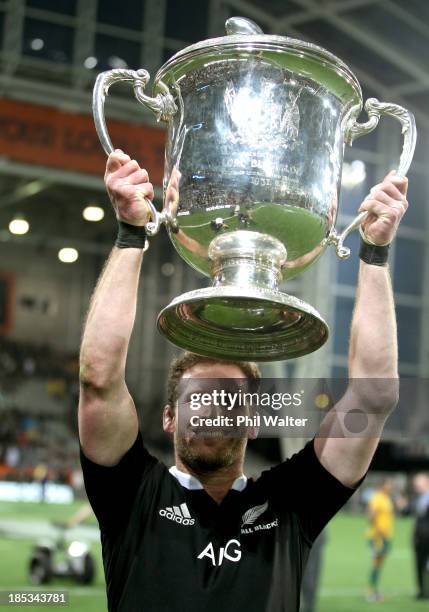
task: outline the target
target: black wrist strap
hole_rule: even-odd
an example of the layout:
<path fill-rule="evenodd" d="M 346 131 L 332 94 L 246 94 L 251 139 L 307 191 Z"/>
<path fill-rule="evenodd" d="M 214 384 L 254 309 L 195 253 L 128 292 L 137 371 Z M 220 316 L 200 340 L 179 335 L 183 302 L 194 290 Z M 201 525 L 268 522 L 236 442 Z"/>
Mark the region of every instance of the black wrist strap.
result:
<path fill-rule="evenodd" d="M 370 244 L 364 241 L 362 236 L 360 240 L 360 245 L 359 256 L 361 260 L 370 265 L 385 266 L 387 265 L 389 252 L 389 245 L 379 246 Z"/>
<path fill-rule="evenodd" d="M 147 240 L 144 226 L 135 226 L 122 221 L 118 220 L 118 233 L 115 245 L 120 248 L 135 248 L 144 249 Z"/>

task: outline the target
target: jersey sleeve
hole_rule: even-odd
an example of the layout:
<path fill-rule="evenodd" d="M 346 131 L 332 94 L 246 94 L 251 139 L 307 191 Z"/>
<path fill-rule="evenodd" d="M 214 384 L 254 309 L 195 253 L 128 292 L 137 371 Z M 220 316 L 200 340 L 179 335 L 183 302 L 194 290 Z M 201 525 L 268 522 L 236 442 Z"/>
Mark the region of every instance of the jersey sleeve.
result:
<path fill-rule="evenodd" d="M 129 516 L 138 490 L 144 478 L 157 461 L 144 447 L 140 431 L 134 443 L 117 464 L 111 467 L 102 466 L 91 461 L 84 453 L 80 446 L 80 457 L 85 487 L 88 499 L 99 523 L 101 530 L 112 532 L 119 531 L 121 527 L 125 525 Z"/>
<path fill-rule="evenodd" d="M 356 489 L 345 486 L 323 467 L 316 454 L 314 447 L 314 439 L 300 451 L 284 462 L 262 473 L 260 478 L 268 498 L 281 516 L 282 513 L 294 513 L 298 519 L 305 538 L 312 543 L 330 520 L 343 506 L 354 493 Z"/>

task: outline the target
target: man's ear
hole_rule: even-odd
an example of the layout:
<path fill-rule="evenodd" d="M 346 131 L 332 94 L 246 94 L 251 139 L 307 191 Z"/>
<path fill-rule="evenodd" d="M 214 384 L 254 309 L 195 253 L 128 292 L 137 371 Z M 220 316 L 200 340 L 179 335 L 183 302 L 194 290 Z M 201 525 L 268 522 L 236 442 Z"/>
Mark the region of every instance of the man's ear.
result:
<path fill-rule="evenodd" d="M 167 433 L 173 434 L 175 432 L 176 424 L 176 414 L 174 409 L 168 404 L 163 408 L 163 430 Z"/>

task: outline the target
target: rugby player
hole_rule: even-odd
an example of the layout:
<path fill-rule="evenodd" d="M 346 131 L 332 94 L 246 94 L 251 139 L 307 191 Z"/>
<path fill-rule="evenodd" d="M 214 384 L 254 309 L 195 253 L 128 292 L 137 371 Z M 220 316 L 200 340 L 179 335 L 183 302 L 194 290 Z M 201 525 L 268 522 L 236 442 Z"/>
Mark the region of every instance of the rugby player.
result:
<path fill-rule="evenodd" d="M 372 565 L 369 578 L 369 586 L 368 601 L 373 602 L 383 600 L 379 590 L 379 585 L 381 570 L 387 556 L 390 552 L 394 529 L 395 509 L 391 495 L 392 489 L 392 483 L 391 479 L 387 478 L 381 482 L 379 487 L 369 501 L 368 506 L 368 514 L 370 525 L 367 535 L 372 555 Z"/>
<path fill-rule="evenodd" d="M 387 262 L 388 249 L 407 206 L 407 180 L 392 172 L 372 190 L 359 209 L 369 211 L 362 232 L 360 273 L 350 339 L 349 367 L 350 383 L 347 393 L 328 413 L 316 438 L 290 459 L 265 472 L 255 481 L 242 474 L 247 439 L 229 437 L 203 438 L 178 432 L 178 414 L 181 408 L 178 383 L 185 378 L 259 378 L 255 364 L 216 361 L 187 354 L 173 363 L 168 384 L 168 403 L 163 412 L 163 427 L 174 439 L 175 465 L 169 469 L 147 451 L 141 436 L 135 405 L 124 380 L 127 352 L 135 317 L 140 273 L 144 257 L 145 235 L 143 226 L 151 216 L 144 199 L 155 196 L 146 171 L 119 149 L 109 156 L 104 180 L 119 224 L 119 237 L 105 266 L 91 301 L 81 345 L 79 423 L 82 464 L 87 494 L 99 522 L 109 610 L 113 612 L 211 612 L 217 610 L 240 612 L 298 612 L 301 578 L 313 540 L 350 497 L 365 475 L 378 443 L 383 424 L 398 400 L 396 384 L 382 385 L 380 380 L 397 381 L 397 346 L 394 304 Z M 350 418 L 357 412 L 365 417 L 366 424 L 357 435 L 348 435 Z M 352 379 L 365 379 L 368 384 L 353 384 Z M 179 196 L 170 192 L 172 201 Z M 159 384 L 148 379 L 147 384 Z"/>

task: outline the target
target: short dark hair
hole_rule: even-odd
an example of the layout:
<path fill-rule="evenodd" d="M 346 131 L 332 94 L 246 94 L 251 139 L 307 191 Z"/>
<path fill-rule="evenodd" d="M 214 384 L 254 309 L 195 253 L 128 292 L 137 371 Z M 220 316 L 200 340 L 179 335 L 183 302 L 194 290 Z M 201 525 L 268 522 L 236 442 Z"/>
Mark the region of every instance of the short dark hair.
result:
<path fill-rule="evenodd" d="M 167 402 L 174 410 L 178 395 L 178 385 L 184 373 L 197 364 L 202 363 L 219 363 L 227 365 L 232 365 L 236 366 L 242 370 L 248 380 L 252 381 L 259 382 L 261 378 L 261 373 L 256 363 L 243 361 L 229 360 L 220 360 L 202 356 L 190 352 L 186 352 L 172 361 L 169 370 L 167 386 Z"/>

